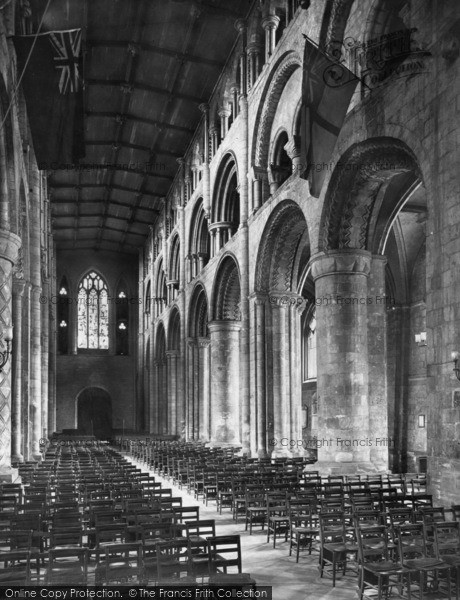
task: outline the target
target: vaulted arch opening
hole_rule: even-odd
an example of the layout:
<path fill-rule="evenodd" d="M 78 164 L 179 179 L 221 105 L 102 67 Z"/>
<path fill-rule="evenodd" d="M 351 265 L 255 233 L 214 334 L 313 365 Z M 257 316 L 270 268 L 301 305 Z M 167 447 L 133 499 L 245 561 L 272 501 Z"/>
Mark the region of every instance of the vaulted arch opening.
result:
<path fill-rule="evenodd" d="M 293 449 L 288 448 L 268 446 L 268 438 L 301 439 L 302 435 L 306 436 L 311 432 L 305 429 L 305 417 L 302 421 L 302 407 L 312 400 L 305 396 L 301 377 L 302 311 L 307 312 L 314 303 L 314 290 L 306 273 L 310 254 L 310 247 L 306 221 L 298 205 L 290 199 L 277 206 L 266 225 L 260 242 L 255 275 L 256 294 L 254 300 L 255 338 L 253 343 L 256 356 L 256 367 L 253 384 L 257 403 L 258 420 L 253 442 L 259 455 L 263 456 L 272 451 L 277 455 Z M 303 296 L 307 289 L 309 296 Z"/>
<path fill-rule="evenodd" d="M 320 459 L 325 461 L 336 460 L 373 465 L 380 469 L 390 467 L 402 472 L 408 467 L 408 456 L 422 447 L 422 436 L 415 428 L 415 412 L 426 403 L 426 360 L 423 349 L 415 346 L 413 339 L 414 327 L 425 327 L 425 300 L 412 301 L 412 287 L 419 284 L 425 290 L 425 223 L 427 203 L 418 162 L 413 152 L 400 140 L 383 136 L 353 145 L 338 161 L 326 192 L 320 237 L 320 251 L 314 258 L 312 270 L 316 285 L 316 297 L 321 303 L 316 312 L 319 363 L 324 366 L 318 376 L 318 394 L 320 401 L 318 425 L 329 438 L 354 439 L 365 434 L 370 439 L 388 439 L 391 443 L 351 449 L 319 449 Z M 349 358 L 337 371 L 337 351 Z M 333 421 L 336 414 L 344 414 L 342 421 Z M 355 403 L 357 396 L 361 398 L 360 406 Z"/>
<path fill-rule="evenodd" d="M 78 432 L 82 435 L 93 436 L 98 439 L 109 440 L 112 435 L 112 402 L 110 394 L 102 388 L 96 387 L 89 387 L 81 391 L 77 397 L 77 426 Z"/>
<path fill-rule="evenodd" d="M 209 227 L 211 238 L 211 247 L 213 255 L 217 254 L 220 250 L 236 232 L 240 223 L 240 198 L 238 188 L 239 184 L 238 180 L 237 167 L 235 160 L 232 154 L 227 154 L 223 159 L 219 167 L 215 185 L 212 206 L 212 223 Z"/>
<path fill-rule="evenodd" d="M 194 365 L 189 370 L 187 377 L 187 411 L 186 418 L 188 439 L 211 440 L 210 426 L 210 413 L 211 409 L 210 382 L 211 375 L 210 366 L 210 355 L 209 310 L 206 292 L 203 285 L 199 284 L 193 290 L 189 312 L 189 326 L 187 348 L 188 365 Z"/>
<path fill-rule="evenodd" d="M 240 309 L 241 291 L 240 274 L 238 264 L 233 256 L 227 255 L 223 259 L 218 267 L 213 288 L 212 312 L 214 319 L 209 325 L 211 341 L 211 368 L 213 373 L 211 392 L 212 403 L 211 410 L 211 439 L 216 442 L 230 444 L 239 444 L 241 440 L 240 395 L 240 344 L 241 314 Z"/>

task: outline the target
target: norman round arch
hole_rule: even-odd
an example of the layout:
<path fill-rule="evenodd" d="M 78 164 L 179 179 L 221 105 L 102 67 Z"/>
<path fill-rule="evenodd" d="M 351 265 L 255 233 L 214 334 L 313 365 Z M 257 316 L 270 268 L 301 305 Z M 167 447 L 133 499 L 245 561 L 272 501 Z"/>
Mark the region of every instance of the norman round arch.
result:
<path fill-rule="evenodd" d="M 213 296 L 213 316 L 215 320 L 222 321 L 238 321 L 241 319 L 240 304 L 241 293 L 240 276 L 239 268 L 236 259 L 233 255 L 227 254 L 222 260 L 217 270 L 217 274 L 214 285 Z"/>
<path fill-rule="evenodd" d="M 197 283 L 193 291 L 190 304 L 189 315 L 189 336 L 193 338 L 204 337 L 208 337 L 208 324 L 209 320 L 208 313 L 208 301 L 206 291 L 201 283 Z"/>
<path fill-rule="evenodd" d="M 260 245 L 255 276 L 255 289 L 260 292 L 275 291 L 283 292 L 296 291 L 297 281 L 294 281 L 295 277 L 294 268 L 295 260 L 301 239 L 307 233 L 307 226 L 304 215 L 298 205 L 293 200 L 286 200 L 279 204 L 272 214 L 265 228 Z M 307 256 L 309 249 L 309 244 L 304 244 L 307 248 Z M 300 270 L 306 265 L 299 265 Z"/>
<path fill-rule="evenodd" d="M 112 400 L 109 393 L 106 389 L 99 387 L 86 387 L 79 392 L 76 399 L 77 409 L 77 428 L 80 434 L 85 435 L 93 435 L 99 439 L 109 439 L 112 434 Z"/>
<path fill-rule="evenodd" d="M 416 156 L 406 144 L 398 139 L 387 137 L 379 137 L 355 144 L 348 149 L 337 162 L 326 192 L 320 227 L 319 250 L 351 248 L 378 251 L 388 223 L 401 207 L 408 197 L 421 183 L 422 177 Z"/>
<path fill-rule="evenodd" d="M 302 61 L 296 52 L 288 52 L 280 58 L 264 91 L 264 95 L 265 101 L 260 104 L 257 116 L 256 123 L 260 123 L 257 133 L 254 137 L 255 141 L 252 153 L 252 161 L 256 166 L 266 168 L 268 164 L 269 147 L 271 131 L 278 104 L 285 86 L 291 76 L 297 69 L 301 67 Z"/>
<path fill-rule="evenodd" d="M 167 347 L 169 351 L 180 351 L 180 313 L 178 307 L 174 306 L 171 311 L 168 326 Z"/>

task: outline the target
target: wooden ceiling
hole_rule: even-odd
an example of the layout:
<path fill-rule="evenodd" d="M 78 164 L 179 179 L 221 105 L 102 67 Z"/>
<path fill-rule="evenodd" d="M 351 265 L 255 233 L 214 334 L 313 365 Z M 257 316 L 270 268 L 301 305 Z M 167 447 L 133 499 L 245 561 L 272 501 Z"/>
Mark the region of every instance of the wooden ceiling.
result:
<path fill-rule="evenodd" d="M 154 224 L 178 168 L 177 159 L 183 156 L 202 115 L 198 105 L 208 101 L 238 34 L 234 26 L 236 18 L 245 18 L 252 3 L 247 0 L 79 0 L 52 0 L 45 17 L 43 31 L 83 27 L 86 48 L 85 63 L 85 139 L 86 155 L 78 169 L 50 171 L 49 181 L 52 203 L 53 230 L 58 249 L 86 249 L 136 252 L 145 241 L 149 226 Z M 34 0 L 38 16 L 46 3 L 42 0 Z"/>

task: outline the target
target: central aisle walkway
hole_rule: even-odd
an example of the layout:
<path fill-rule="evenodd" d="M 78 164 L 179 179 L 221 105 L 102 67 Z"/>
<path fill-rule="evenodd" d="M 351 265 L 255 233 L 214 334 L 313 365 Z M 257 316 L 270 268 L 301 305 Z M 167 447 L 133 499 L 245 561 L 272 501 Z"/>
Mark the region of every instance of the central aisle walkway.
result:
<path fill-rule="evenodd" d="M 299 563 L 295 563 L 295 556 L 289 557 L 289 542 L 284 542 L 284 538 L 278 541 L 274 550 L 271 542 L 266 544 L 266 529 L 262 532 L 259 525 L 254 529 L 251 537 L 244 529 L 244 521 L 240 518 L 239 523 L 234 523 L 229 509 L 224 509 L 222 516 L 217 513 L 214 502 L 210 502 L 208 507 L 198 501 L 184 489 L 180 489 L 151 470 L 143 463 L 136 461 L 129 455 L 123 454 L 136 466 L 154 475 L 157 481 L 161 481 L 164 488 L 173 488 L 173 496 L 182 496 L 184 506 L 200 506 L 200 519 L 216 519 L 216 535 L 241 534 L 241 540 L 243 572 L 250 573 L 259 585 L 273 586 L 273 600 L 356 600 L 357 594 L 357 577 L 350 574 L 338 581 L 333 589 L 331 579 L 327 577 L 320 578 L 318 568 L 318 552 L 313 552 L 310 557 L 307 551 L 301 551 Z"/>

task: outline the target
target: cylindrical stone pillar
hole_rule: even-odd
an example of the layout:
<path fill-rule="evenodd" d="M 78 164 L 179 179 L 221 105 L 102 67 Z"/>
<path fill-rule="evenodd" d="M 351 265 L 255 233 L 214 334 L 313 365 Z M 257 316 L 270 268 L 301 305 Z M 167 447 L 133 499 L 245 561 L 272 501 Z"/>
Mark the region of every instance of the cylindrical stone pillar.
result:
<path fill-rule="evenodd" d="M 42 430 L 41 437 L 45 439 L 48 438 L 48 388 L 49 366 L 49 309 L 48 302 L 50 302 L 50 281 L 47 277 L 43 282 L 42 294 L 49 301 L 41 305 L 41 319 L 42 323 L 41 332 L 41 351 L 42 355 L 41 384 L 41 392 Z"/>
<path fill-rule="evenodd" d="M 211 442 L 240 445 L 240 410 L 239 401 L 240 395 L 239 366 L 239 338 L 241 326 L 240 321 L 214 321 L 209 324 L 209 328 L 211 340 L 211 367 L 213 375 L 211 385 L 212 406 L 211 411 Z"/>
<path fill-rule="evenodd" d="M 14 335 L 14 341 L 12 349 L 12 369 L 13 367 L 12 384 L 11 429 L 12 440 L 11 447 L 11 462 L 16 463 L 23 462 L 22 447 L 22 303 L 25 287 L 25 283 L 24 279 L 13 276 L 13 313 Z"/>
<path fill-rule="evenodd" d="M 16 473 L 11 467 L 11 407 L 12 403 L 11 384 L 11 357 L 9 357 L 0 373 L 0 481 L 10 482 L 16 477 Z M 8 231 L 1 229 L 0 235 L 0 329 L 12 325 L 12 268 L 17 258 L 21 242 L 18 236 Z M 6 351 L 6 343 L 3 338 L 2 345 L 2 351 Z M 15 342 L 13 333 L 13 348 Z"/>
<path fill-rule="evenodd" d="M 186 414 L 186 441 L 194 439 L 194 405 L 196 400 L 194 395 L 195 393 L 195 349 L 196 343 L 194 339 L 187 339 L 187 351 L 188 355 L 187 364 L 187 391 Z"/>
<path fill-rule="evenodd" d="M 42 427 L 41 368 L 41 310 L 40 299 L 42 290 L 40 286 L 32 285 L 31 294 L 31 321 L 32 325 L 31 346 L 31 395 L 30 402 L 32 410 L 32 441 L 31 448 L 34 460 L 41 460 L 40 445 L 40 440 L 42 436 Z"/>
<path fill-rule="evenodd" d="M 177 417 L 177 363 L 178 355 L 177 351 L 168 351 L 166 354 L 167 358 L 168 384 L 169 401 L 168 412 L 168 425 L 169 429 L 168 433 L 175 435 L 177 432 L 177 425 L 176 421 Z"/>
<path fill-rule="evenodd" d="M 386 257 L 373 254 L 368 284 L 368 354 L 369 376 L 369 436 L 373 441 L 370 451 L 371 461 L 379 471 L 387 470 L 389 466 L 389 450 L 394 447 L 394 440 L 388 434 L 387 375 L 387 311 L 388 301 L 385 294 L 386 289 L 385 276 Z"/>
<path fill-rule="evenodd" d="M 265 298 L 255 298 L 255 324 L 254 324 L 256 340 L 255 347 L 256 352 L 255 361 L 255 381 L 256 399 L 257 421 L 257 453 L 260 458 L 265 458 L 267 455 L 267 418 L 266 395 L 266 374 L 265 333 L 266 329 L 265 318 Z"/>
<path fill-rule="evenodd" d="M 311 258 L 312 274 L 316 288 L 316 315 L 318 347 L 318 364 L 322 366 L 318 371 L 318 460 L 334 469 L 340 467 L 342 472 L 355 472 L 360 464 L 369 469 L 371 439 L 369 435 L 368 356 L 367 316 L 368 280 L 371 261 L 370 253 L 363 250 L 346 250 L 321 252 Z"/>
<path fill-rule="evenodd" d="M 211 405 L 210 390 L 210 339 L 204 337 L 197 340 L 199 356 L 200 374 L 200 383 L 199 387 L 200 399 L 199 424 L 200 422 L 199 434 L 199 438 L 203 440 L 210 440 L 210 409 Z"/>

